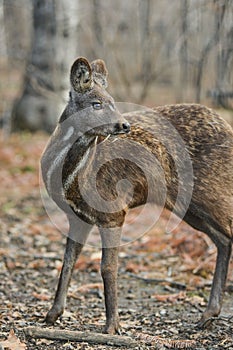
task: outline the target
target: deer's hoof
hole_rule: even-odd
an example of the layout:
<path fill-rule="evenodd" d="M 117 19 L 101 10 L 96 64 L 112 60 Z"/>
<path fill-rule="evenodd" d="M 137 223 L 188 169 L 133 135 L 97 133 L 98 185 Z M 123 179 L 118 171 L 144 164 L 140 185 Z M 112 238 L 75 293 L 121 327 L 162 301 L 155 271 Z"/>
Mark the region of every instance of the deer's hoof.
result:
<path fill-rule="evenodd" d="M 212 318 L 206 319 L 201 318 L 196 324 L 196 328 L 199 329 L 203 329 L 208 328 L 208 327 L 211 323 L 212 322 Z"/>
<path fill-rule="evenodd" d="M 120 330 L 120 326 L 118 320 L 117 322 L 113 322 L 108 324 L 107 323 L 104 329 L 104 333 L 113 335 L 116 334 L 120 335 L 121 334 Z"/>
<path fill-rule="evenodd" d="M 54 324 L 59 317 L 63 314 L 63 310 L 59 310 L 56 308 L 52 307 L 47 314 L 45 318 L 45 320 L 46 324 L 50 325 Z"/>
<path fill-rule="evenodd" d="M 213 321 L 217 319 L 220 312 L 219 308 L 218 310 L 206 310 L 202 315 L 201 319 L 199 321 L 196 325 L 197 328 L 201 329 L 208 328 Z"/>

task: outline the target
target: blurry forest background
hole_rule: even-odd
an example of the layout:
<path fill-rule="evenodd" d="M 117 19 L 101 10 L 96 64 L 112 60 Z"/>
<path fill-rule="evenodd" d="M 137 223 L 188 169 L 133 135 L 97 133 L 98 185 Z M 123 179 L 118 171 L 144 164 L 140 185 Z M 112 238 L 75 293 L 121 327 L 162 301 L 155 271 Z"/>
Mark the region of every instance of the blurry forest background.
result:
<path fill-rule="evenodd" d="M 89 60 L 100 58 L 105 59 L 109 72 L 109 90 L 116 101 L 143 104 L 150 106 L 182 102 L 196 102 L 232 111 L 233 105 L 233 2 L 229 0 L 116 0 L 88 0 L 84 1 L 78 0 L 0 0 L 0 64 L 1 86 L 0 112 L 1 124 L 5 129 L 28 129 L 33 131 L 41 129 L 51 132 L 66 102 L 69 85 L 69 69 L 76 56 L 86 56 Z M 231 121 L 232 113 L 221 112 Z"/>

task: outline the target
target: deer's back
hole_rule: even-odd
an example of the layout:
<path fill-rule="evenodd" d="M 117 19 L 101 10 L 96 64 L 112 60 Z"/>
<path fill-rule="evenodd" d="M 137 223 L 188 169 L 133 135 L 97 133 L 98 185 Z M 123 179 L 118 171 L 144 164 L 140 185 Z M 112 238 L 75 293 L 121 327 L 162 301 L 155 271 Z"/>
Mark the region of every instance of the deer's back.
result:
<path fill-rule="evenodd" d="M 219 115 L 209 108 L 195 104 L 181 104 L 179 105 L 170 105 L 158 107 L 154 109 L 154 113 L 149 111 L 127 118 L 132 125 L 131 133 L 128 137 L 134 139 L 140 139 L 141 144 L 146 144 L 157 155 L 160 160 L 161 164 L 165 163 L 165 168 L 168 192 L 168 207 L 172 207 L 176 194 L 177 184 L 174 178 L 177 179 L 176 165 L 183 161 L 180 151 L 184 145 L 192 162 L 193 174 L 193 188 L 192 199 L 190 204 L 190 208 L 195 211 L 199 211 L 201 215 L 205 215 L 210 216 L 223 227 L 228 236 L 232 234 L 233 211 L 233 130 L 229 124 L 222 119 Z M 153 130 L 152 135 L 157 133 L 156 140 L 159 139 L 161 144 L 155 148 L 156 143 L 150 136 L 150 130 Z M 144 136 L 143 129 L 147 130 Z M 182 140 L 179 140 L 179 135 Z"/>

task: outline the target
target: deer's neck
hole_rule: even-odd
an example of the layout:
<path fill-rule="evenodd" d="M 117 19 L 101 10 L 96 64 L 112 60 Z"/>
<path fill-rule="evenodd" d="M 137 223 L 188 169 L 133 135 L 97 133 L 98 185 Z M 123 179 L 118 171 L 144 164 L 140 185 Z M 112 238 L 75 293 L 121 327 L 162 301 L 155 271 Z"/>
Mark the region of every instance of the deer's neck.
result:
<path fill-rule="evenodd" d="M 73 182 L 78 174 L 82 171 L 82 172 L 89 166 L 93 159 L 95 151 L 95 137 L 80 136 L 72 146 L 66 158 L 63 169 L 63 182 L 64 192 L 68 191 Z"/>
<path fill-rule="evenodd" d="M 95 138 L 94 136 L 89 136 L 76 132 L 72 126 L 64 130 L 58 127 L 54 132 L 52 137 L 41 159 L 42 175 L 49 194 L 53 197 L 52 194 L 56 192 L 62 194 L 62 188 L 65 182 L 75 170 L 78 175 L 78 171 L 82 169 L 88 159 L 89 150 L 94 142 Z"/>

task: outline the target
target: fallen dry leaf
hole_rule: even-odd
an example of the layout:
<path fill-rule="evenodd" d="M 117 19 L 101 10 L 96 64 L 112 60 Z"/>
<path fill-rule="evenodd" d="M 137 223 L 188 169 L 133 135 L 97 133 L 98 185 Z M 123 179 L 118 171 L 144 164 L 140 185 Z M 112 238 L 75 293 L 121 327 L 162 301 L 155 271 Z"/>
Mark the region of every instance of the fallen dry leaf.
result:
<path fill-rule="evenodd" d="M 25 350 L 26 348 L 26 344 L 21 342 L 16 336 L 13 329 L 11 329 L 8 337 L 7 340 L 4 341 L 0 343 L 0 345 L 4 348 L 2 349 L 19 350 Z"/>
<path fill-rule="evenodd" d="M 140 333 L 137 337 L 137 339 L 150 343 L 155 344 L 159 346 L 165 346 L 168 348 L 174 348 L 181 349 L 194 348 L 194 347 L 196 344 L 195 340 L 175 340 L 167 338 L 162 338 L 157 336 L 153 336 L 146 334 Z"/>
<path fill-rule="evenodd" d="M 92 289 L 97 289 L 102 290 L 103 288 L 103 284 L 101 283 L 88 283 L 90 284 L 86 284 L 82 286 L 78 287 L 74 293 L 69 293 L 69 296 L 75 297 L 74 296 L 77 292 L 80 293 L 87 293 Z"/>
<path fill-rule="evenodd" d="M 32 294 L 36 299 L 44 301 L 48 300 L 51 298 L 47 295 L 34 292 Z"/>
<path fill-rule="evenodd" d="M 140 266 L 137 264 L 130 262 L 126 265 L 126 268 L 125 268 L 127 272 L 136 273 L 140 272 L 139 271 Z"/>
<path fill-rule="evenodd" d="M 46 267 L 46 263 L 45 261 L 41 259 L 36 259 L 38 260 L 35 260 L 31 262 L 28 264 L 28 268 L 37 269 L 44 268 Z"/>
<path fill-rule="evenodd" d="M 151 297 L 159 301 L 164 302 L 171 302 L 173 303 L 177 301 L 177 300 L 181 300 L 185 299 L 186 295 L 187 294 L 183 291 L 180 292 L 175 294 L 155 294 Z"/>

